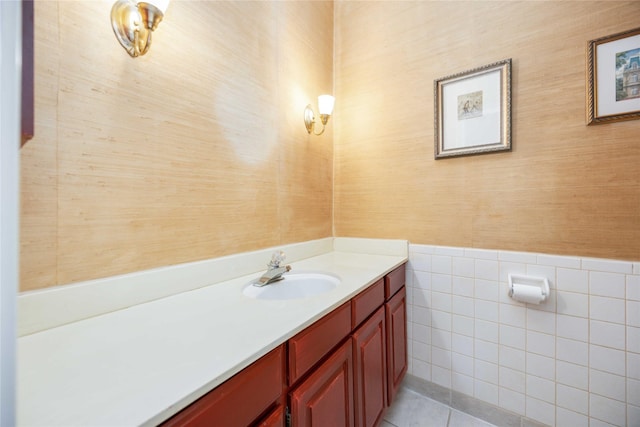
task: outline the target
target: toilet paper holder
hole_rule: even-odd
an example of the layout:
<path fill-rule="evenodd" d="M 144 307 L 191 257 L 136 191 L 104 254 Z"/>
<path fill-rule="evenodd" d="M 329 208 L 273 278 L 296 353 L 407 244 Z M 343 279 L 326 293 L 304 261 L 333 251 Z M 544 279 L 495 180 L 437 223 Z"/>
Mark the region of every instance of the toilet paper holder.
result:
<path fill-rule="evenodd" d="M 531 276 L 512 274 L 508 274 L 509 297 L 514 297 L 514 285 L 529 286 L 539 287 L 541 291 L 542 297 L 542 301 L 544 301 L 549 297 L 550 293 L 549 280 L 545 277 L 541 277 Z"/>

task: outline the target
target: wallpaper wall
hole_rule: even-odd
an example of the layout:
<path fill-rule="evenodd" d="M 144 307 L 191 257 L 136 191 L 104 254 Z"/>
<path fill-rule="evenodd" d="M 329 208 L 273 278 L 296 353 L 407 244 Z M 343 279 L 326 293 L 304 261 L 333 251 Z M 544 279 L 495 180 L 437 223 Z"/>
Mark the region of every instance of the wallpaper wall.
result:
<path fill-rule="evenodd" d="M 35 289 L 329 236 L 399 238 L 416 243 L 640 260 L 640 169 L 639 120 L 586 127 L 586 41 L 637 27 L 639 2 L 347 2 L 218 2 L 174 1 L 154 36 L 153 48 L 146 56 L 132 60 L 114 39 L 109 21 L 110 0 L 36 2 L 36 137 L 21 150 L 21 291 Z M 512 152 L 438 160 L 433 159 L 433 80 L 507 58 L 512 58 Z M 337 106 L 326 133 L 320 137 L 306 135 L 301 111 L 320 94 L 334 91 Z"/>
<path fill-rule="evenodd" d="M 332 236 L 332 198 L 333 148 L 331 131 L 320 137 L 309 137 L 303 123 L 303 108 L 323 93 L 333 92 L 333 6 L 332 2 L 222 2 L 175 1 L 170 4 L 163 21 L 153 35 L 153 46 L 147 55 L 133 60 L 121 47 L 112 33 L 109 16 L 112 1 L 35 1 L 36 135 L 22 150 L 21 290 L 30 290 L 289 243 Z"/>
<path fill-rule="evenodd" d="M 402 238 L 416 243 L 640 260 L 640 167 L 639 120 L 595 126 L 586 126 L 586 47 L 588 41 L 638 27 L 639 2 L 507 1 L 349 2 L 336 1 L 335 47 L 336 92 L 338 99 L 334 137 L 336 146 L 335 205 L 335 233 L 340 236 Z M 512 57 L 512 152 L 434 160 L 434 80 Z"/>

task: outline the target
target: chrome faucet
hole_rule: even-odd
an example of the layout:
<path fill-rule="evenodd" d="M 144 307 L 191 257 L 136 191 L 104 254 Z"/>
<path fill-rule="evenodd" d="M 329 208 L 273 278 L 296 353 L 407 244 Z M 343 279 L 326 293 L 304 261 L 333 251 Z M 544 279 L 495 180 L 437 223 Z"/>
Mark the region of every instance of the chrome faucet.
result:
<path fill-rule="evenodd" d="M 261 287 L 275 282 L 284 279 L 283 274 L 291 270 L 290 265 L 280 266 L 284 261 L 286 257 L 283 251 L 278 251 L 273 253 L 271 260 L 267 265 L 268 269 L 261 277 L 255 280 L 252 284 L 255 286 Z"/>

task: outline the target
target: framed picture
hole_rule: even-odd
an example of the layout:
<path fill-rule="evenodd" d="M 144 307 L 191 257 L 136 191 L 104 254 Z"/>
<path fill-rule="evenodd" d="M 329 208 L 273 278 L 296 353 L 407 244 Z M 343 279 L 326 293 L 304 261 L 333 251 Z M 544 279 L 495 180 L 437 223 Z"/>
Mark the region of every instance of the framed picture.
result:
<path fill-rule="evenodd" d="M 435 100 L 435 139 L 435 159 L 450 157 L 511 150 L 511 59 L 505 60 L 435 80 L 434 84 Z"/>
<path fill-rule="evenodd" d="M 587 49 L 587 125 L 606 123 L 640 118 L 640 28 L 589 41 Z"/>

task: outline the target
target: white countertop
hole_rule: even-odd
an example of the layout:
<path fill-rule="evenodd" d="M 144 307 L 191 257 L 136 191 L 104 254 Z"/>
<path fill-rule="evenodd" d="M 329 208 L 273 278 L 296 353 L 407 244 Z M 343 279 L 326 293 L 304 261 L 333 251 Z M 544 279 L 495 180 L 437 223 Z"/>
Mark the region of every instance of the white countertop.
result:
<path fill-rule="evenodd" d="M 252 299 L 243 295 L 242 290 L 257 274 L 248 275 L 24 336 L 18 339 L 18 424 L 26 426 L 109 426 L 154 425 L 169 417 L 352 297 L 387 273 L 406 261 L 406 256 L 364 254 L 334 251 L 292 263 L 292 272 L 313 271 L 331 272 L 341 277 L 341 285 L 327 293 L 303 299 L 277 301 Z"/>

